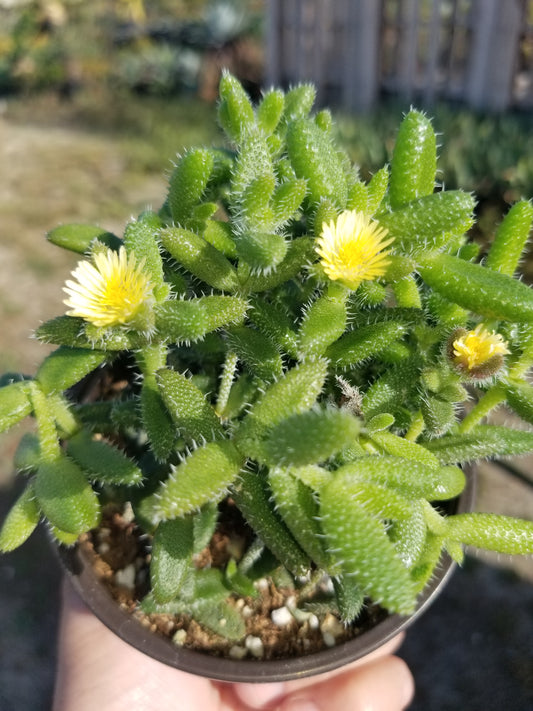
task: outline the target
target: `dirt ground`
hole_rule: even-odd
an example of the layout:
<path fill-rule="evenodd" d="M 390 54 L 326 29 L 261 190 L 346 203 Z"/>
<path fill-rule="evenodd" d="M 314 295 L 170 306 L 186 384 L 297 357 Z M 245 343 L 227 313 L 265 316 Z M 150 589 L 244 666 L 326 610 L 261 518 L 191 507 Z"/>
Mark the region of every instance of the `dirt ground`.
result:
<path fill-rule="evenodd" d="M 46 243 L 45 233 L 60 222 L 95 222 L 119 233 L 127 220 L 149 205 L 160 205 L 164 195 L 164 176 L 127 176 L 125 155 L 107 137 L 67 127 L 46 127 L 9 121 L 0 114 L 0 371 L 13 368 L 31 374 L 47 350 L 29 337 L 39 322 L 63 312 L 61 285 L 77 259 Z M 506 708 L 523 711 L 533 708 L 533 590 L 533 560 L 521 558 L 518 562 L 491 559 L 490 563 L 472 563 L 456 575 L 450 587 L 409 637 L 404 653 L 417 678 L 418 694 L 413 709 L 487 711 Z M 42 529 L 21 549 L 0 559 L 0 711 L 45 711 L 50 708 L 55 658 L 55 639 L 60 573 Z M 479 508 L 530 516 L 533 509 L 532 489 L 491 466 L 478 491 Z M 0 437 L 0 521 L 15 497 L 21 483 L 14 480 L 9 462 L 21 432 Z M 528 460 L 522 460 L 522 470 L 533 471 Z M 482 595 L 481 603 L 475 600 L 476 591 Z M 504 573 L 493 564 L 507 566 Z"/>

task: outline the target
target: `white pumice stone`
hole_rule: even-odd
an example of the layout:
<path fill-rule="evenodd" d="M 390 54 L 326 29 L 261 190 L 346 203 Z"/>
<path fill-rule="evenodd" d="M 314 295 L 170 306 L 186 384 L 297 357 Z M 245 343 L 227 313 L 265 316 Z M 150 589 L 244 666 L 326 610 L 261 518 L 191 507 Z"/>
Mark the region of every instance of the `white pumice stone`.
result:
<path fill-rule="evenodd" d="M 253 614 L 253 610 L 249 605 L 245 604 L 244 605 L 241 610 L 242 615 L 245 619 L 250 618 Z"/>
<path fill-rule="evenodd" d="M 186 640 L 187 634 L 186 630 L 182 629 L 178 629 L 175 633 L 172 638 L 173 643 L 177 646 L 183 646 Z"/>
<path fill-rule="evenodd" d="M 264 653 L 264 648 L 262 640 L 258 637 L 252 635 L 248 635 L 245 639 L 245 646 L 252 656 L 259 659 L 263 657 Z"/>
<path fill-rule="evenodd" d="M 334 647 L 336 644 L 336 640 L 334 636 L 330 633 L 328 632 L 322 632 L 322 636 L 324 643 L 327 647 Z"/>
<path fill-rule="evenodd" d="M 271 613 L 271 617 L 272 621 L 275 625 L 279 627 L 283 627 L 289 625 L 292 621 L 294 619 L 289 608 L 285 606 L 273 610 Z"/>
<path fill-rule="evenodd" d="M 318 617 L 313 613 L 312 612 L 309 616 L 308 621 L 309 628 L 312 630 L 316 630 L 319 628 L 320 624 Z"/>
<path fill-rule="evenodd" d="M 248 653 L 247 648 L 237 645 L 233 645 L 229 651 L 229 657 L 233 659 L 239 660 L 244 659 Z"/>
<path fill-rule="evenodd" d="M 134 564 L 131 564 L 120 570 L 116 571 L 115 576 L 115 581 L 117 584 L 129 589 L 133 589 L 135 585 L 136 570 Z"/>

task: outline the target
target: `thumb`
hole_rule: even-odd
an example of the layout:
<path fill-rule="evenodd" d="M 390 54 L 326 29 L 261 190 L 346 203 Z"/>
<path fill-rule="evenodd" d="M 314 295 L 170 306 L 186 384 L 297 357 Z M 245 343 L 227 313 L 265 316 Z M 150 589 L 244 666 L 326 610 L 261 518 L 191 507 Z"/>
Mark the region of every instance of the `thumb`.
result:
<path fill-rule="evenodd" d="M 278 708 L 278 711 L 348 711 L 400 711 L 409 705 L 414 695 L 414 684 L 412 676 L 404 661 L 393 655 L 377 661 L 366 664 L 348 673 L 339 675 L 328 681 L 312 686 L 286 697 Z"/>

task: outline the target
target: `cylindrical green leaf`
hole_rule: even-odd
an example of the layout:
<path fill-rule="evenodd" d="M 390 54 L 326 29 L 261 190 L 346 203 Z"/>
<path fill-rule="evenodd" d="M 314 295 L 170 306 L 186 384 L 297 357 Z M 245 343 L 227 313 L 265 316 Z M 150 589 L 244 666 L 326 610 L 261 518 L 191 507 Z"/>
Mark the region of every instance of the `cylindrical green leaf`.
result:
<path fill-rule="evenodd" d="M 505 274 L 488 269 L 478 264 L 474 264 L 448 254 L 440 253 L 430 253 L 419 258 L 419 272 L 426 283 L 449 300 L 476 313 L 486 316 L 514 321 L 533 321 L 533 290 L 524 283 Z"/>
<path fill-rule="evenodd" d="M 192 227 L 188 223 L 194 208 L 200 201 L 205 190 L 213 168 L 214 160 L 210 152 L 205 149 L 199 148 L 189 150 L 180 157 L 169 180 L 169 187 L 168 202 L 174 224 L 186 228 Z"/>
<path fill-rule="evenodd" d="M 278 225 L 286 222 L 292 218 L 300 206 L 306 194 L 307 188 L 305 180 L 295 179 L 281 183 L 276 189 L 272 198 L 272 211 Z"/>
<path fill-rule="evenodd" d="M 14 550 L 27 540 L 38 524 L 40 517 L 40 509 L 35 498 L 34 488 L 30 482 L 10 510 L 5 519 L 0 530 L 0 551 L 5 553 Z"/>
<path fill-rule="evenodd" d="M 69 458 L 63 455 L 55 460 L 42 463 L 39 468 L 35 480 L 35 494 L 42 511 L 53 525 L 65 532 L 78 535 L 92 529 L 98 524 L 100 516 L 100 508 L 98 498 L 80 468 Z"/>
<path fill-rule="evenodd" d="M 263 292 L 274 288 L 296 277 L 304 268 L 315 255 L 314 250 L 314 241 L 305 236 L 293 240 L 289 243 L 286 255 L 282 262 L 275 267 L 272 271 L 254 274 L 253 273 L 246 277 L 240 287 L 242 291 L 247 293 L 256 292 Z"/>
<path fill-rule="evenodd" d="M 197 449 L 178 465 L 174 467 L 168 479 L 163 482 L 153 495 L 149 496 L 141 505 L 141 511 L 147 518 L 157 521 L 172 519 L 195 511 L 209 502 L 217 503 L 226 495 L 230 486 L 237 477 L 245 460 L 230 441 L 221 441 L 209 443 Z"/>
<path fill-rule="evenodd" d="M 423 196 L 430 195 L 434 189 L 436 170 L 436 140 L 431 121 L 422 113 L 412 109 L 405 117 L 401 124 L 395 144 L 391 166 L 390 185 L 389 194 L 392 207 L 395 208 Z"/>
<path fill-rule="evenodd" d="M 379 208 L 385 196 L 389 182 L 389 171 L 388 166 L 384 166 L 373 175 L 367 186 L 367 208 L 368 214 L 373 215 Z"/>
<path fill-rule="evenodd" d="M 415 590 L 407 569 L 401 561 L 392 543 L 388 538 L 383 522 L 367 511 L 364 506 L 350 496 L 345 484 L 344 477 L 335 477 L 322 490 L 320 498 L 321 521 L 326 537 L 326 544 L 337 560 L 341 561 L 341 567 L 344 574 L 351 576 L 374 601 L 378 602 L 392 612 L 408 614 L 414 610 L 416 598 Z"/>
<path fill-rule="evenodd" d="M 25 380 L 11 383 L 0 388 L 0 432 L 5 431 L 19 422 L 32 412 L 32 408 L 31 401 L 28 394 L 28 384 Z"/>
<path fill-rule="evenodd" d="M 157 306 L 155 310 L 155 321 L 156 329 L 160 337 L 174 343 L 194 342 L 202 338 L 209 330 L 206 313 L 198 299 L 192 300 L 171 300 Z"/>
<path fill-rule="evenodd" d="M 487 267 L 503 273 L 512 276 L 516 268 L 529 236 L 533 219 L 533 205 L 528 201 L 520 201 L 512 206 L 499 226 L 485 262 Z"/>
<path fill-rule="evenodd" d="M 388 237 L 394 238 L 393 249 L 406 252 L 410 255 L 414 253 L 422 252 L 432 248 L 439 249 L 447 245 L 453 236 L 462 236 L 473 225 L 473 211 L 476 203 L 470 194 L 459 190 L 455 191 L 443 191 L 426 196 L 401 207 L 392 212 L 380 215 L 378 223 L 389 231 Z"/>
<path fill-rule="evenodd" d="M 377 356 L 406 333 L 406 326 L 402 323 L 390 321 L 388 322 L 371 324 L 353 330 L 342 336 L 334 343 L 328 347 L 325 354 L 337 368 L 342 368 L 352 366 L 369 358 Z"/>
<path fill-rule="evenodd" d="M 86 472 L 97 481 L 104 484 L 133 486 L 139 484 L 144 475 L 135 462 L 114 446 L 102 439 L 96 439 L 85 431 L 81 431 L 69 440 L 67 450 L 72 459 Z"/>
<path fill-rule="evenodd" d="M 290 469 L 271 469 L 268 478 L 270 488 L 273 494 L 277 512 L 279 513 L 298 543 L 316 565 L 327 570 L 331 563 L 330 557 L 326 553 L 322 540 L 322 530 L 317 519 L 319 511 L 317 500 L 311 488 L 306 485 L 299 479 L 293 476 Z"/>
<path fill-rule="evenodd" d="M 311 204 L 317 204 L 322 198 L 328 198 L 340 209 L 344 209 L 347 201 L 348 192 L 346 175 L 337 150 L 330 136 L 322 131 L 313 121 L 306 119 L 299 119 L 289 124 L 287 135 L 287 150 L 297 177 L 307 181 L 308 197 Z"/>
<path fill-rule="evenodd" d="M 266 487 L 265 478 L 256 472 L 244 470 L 241 475 L 233 490 L 232 495 L 238 507 L 251 527 L 269 549 L 288 570 L 297 575 L 302 575 L 309 569 L 310 563 L 309 558 L 300 547 L 285 524 L 274 510 L 270 490 Z"/>
<path fill-rule="evenodd" d="M 275 377 L 280 377 L 283 372 L 283 365 L 281 357 L 278 351 L 271 341 L 259 331 L 253 329 L 246 326 L 237 326 L 228 330 L 228 342 L 231 348 L 245 365 L 251 374 L 266 380 L 271 380 Z"/>
<path fill-rule="evenodd" d="M 264 450 L 268 463 L 272 465 L 300 467 L 325 461 L 333 455 L 347 447 L 357 438 L 360 428 L 360 422 L 347 411 L 334 409 L 320 411 L 312 410 L 308 412 L 295 414 L 283 420 L 270 431 L 264 444 Z"/>
<path fill-rule="evenodd" d="M 145 377 L 140 396 L 140 407 L 142 422 L 155 458 L 160 461 L 166 461 L 174 449 L 177 437 L 176 428 L 164 403 L 158 388 L 153 379 Z"/>
<path fill-rule="evenodd" d="M 323 295 L 312 303 L 305 313 L 299 331 L 299 352 L 304 357 L 315 355 L 323 355 L 327 347 L 339 339 L 345 331 L 347 320 L 346 303 L 344 299 L 335 299 Z"/>
<path fill-rule="evenodd" d="M 173 420 L 181 435 L 189 442 L 199 442 L 221 436 L 222 432 L 221 425 L 212 405 L 208 402 L 200 389 L 189 379 L 184 375 L 176 371 L 166 368 L 158 371 L 157 376 L 157 383 L 164 402 Z"/>
<path fill-rule="evenodd" d="M 533 554 L 533 521 L 526 520 L 500 515 L 485 513 L 466 513 L 451 516 L 447 518 L 446 537 L 464 544 L 505 554 Z"/>
<path fill-rule="evenodd" d="M 285 108 L 283 118 L 286 122 L 307 116 L 312 108 L 316 95 L 316 89 L 313 84 L 300 84 L 288 91 L 285 97 Z"/>
<path fill-rule="evenodd" d="M 358 459 L 339 468 L 336 477 L 339 482 L 344 482 L 348 489 L 351 482 L 364 481 L 371 481 L 394 489 L 407 498 L 425 498 L 429 500 L 445 500 L 457 497 L 463 490 L 466 482 L 464 474 L 458 467 L 452 466 L 443 467 L 439 469 L 416 461 L 389 455 L 379 456 L 375 455 Z"/>
<path fill-rule="evenodd" d="M 97 239 L 101 243 L 110 248 L 118 251 L 122 242 L 117 236 L 96 225 L 77 223 L 71 223 L 58 226 L 47 233 L 46 238 L 53 244 L 60 247 L 80 254 L 84 254 L 88 252 L 93 241 Z"/>
<path fill-rule="evenodd" d="M 238 287 L 237 273 L 231 263 L 216 249 L 202 237 L 190 231 L 178 228 L 168 228 L 160 232 L 161 242 L 165 249 L 181 264 L 196 277 L 213 287 L 225 291 L 235 291 Z"/>
<path fill-rule="evenodd" d="M 269 232 L 247 231 L 236 238 L 236 245 L 238 256 L 255 271 L 268 273 L 282 262 L 287 253 L 288 245 L 283 235 Z"/>
<path fill-rule="evenodd" d="M 149 276 L 156 299 L 160 301 L 168 297 L 169 291 L 169 285 L 164 282 L 163 266 L 157 239 L 157 233 L 161 226 L 161 222 L 155 213 L 144 213 L 137 221 L 131 222 L 126 226 L 124 237 L 124 243 L 128 252 L 133 252 L 138 262 L 143 259 L 145 260 L 143 270 Z"/>
<path fill-rule="evenodd" d="M 91 350 L 61 346 L 43 361 L 36 374 L 36 379 L 45 394 L 56 392 L 61 392 L 71 387 L 103 363 L 107 355 L 104 351 L 96 350 Z"/>
<path fill-rule="evenodd" d="M 223 128 L 231 139 L 236 142 L 240 141 L 247 129 L 254 125 L 255 122 L 253 108 L 242 86 L 236 78 L 227 72 L 224 72 L 219 85 L 220 101 L 218 115 L 220 123 Z"/>
<path fill-rule="evenodd" d="M 436 455 L 442 464 L 464 463 L 486 458 L 519 455 L 533 451 L 533 433 L 528 431 L 514 429 L 510 427 L 494 425 L 479 425 L 465 433 L 449 434 L 440 438 L 431 439 L 424 443 L 425 447 Z"/>
<path fill-rule="evenodd" d="M 160 522 L 153 537 L 150 576 L 153 594 L 158 603 L 168 602 L 178 595 L 191 564 L 193 551 L 193 537 L 194 521 L 193 517 L 182 517 Z"/>
<path fill-rule="evenodd" d="M 521 417 L 529 423 L 533 423 L 533 386 L 526 382 L 519 382 L 513 381 L 505 384 L 506 399 L 511 408 Z"/>
<path fill-rule="evenodd" d="M 226 257 L 235 258 L 237 254 L 235 243 L 230 223 L 212 219 L 207 222 L 203 235 L 204 239 Z"/>
<path fill-rule="evenodd" d="M 272 134 L 275 130 L 283 113 L 285 101 L 283 92 L 281 90 L 273 89 L 265 93 L 257 109 L 257 122 L 260 128 L 268 135 Z"/>

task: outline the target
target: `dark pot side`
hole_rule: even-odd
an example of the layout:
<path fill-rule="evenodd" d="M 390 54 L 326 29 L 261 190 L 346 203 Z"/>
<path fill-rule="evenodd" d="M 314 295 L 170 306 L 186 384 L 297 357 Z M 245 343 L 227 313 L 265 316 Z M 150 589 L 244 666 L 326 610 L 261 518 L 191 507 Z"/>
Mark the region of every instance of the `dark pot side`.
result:
<path fill-rule="evenodd" d="M 284 681 L 327 672 L 364 657 L 410 626 L 431 605 L 452 575 L 455 564 L 448 555 L 444 554 L 432 579 L 419 597 L 417 610 L 411 616 L 390 615 L 376 625 L 352 639 L 322 651 L 297 658 L 266 660 L 251 659 L 239 660 L 219 657 L 177 646 L 168 638 L 152 633 L 133 617 L 120 608 L 96 575 L 88 559 L 78 546 L 67 548 L 60 546 L 58 551 L 61 562 L 74 587 L 89 608 L 106 626 L 127 643 L 151 657 L 180 670 L 215 680 L 230 682 L 265 682 Z M 470 469 L 467 473 L 467 487 L 457 501 L 455 512 L 459 513 L 471 511 L 474 497 L 475 472 Z"/>

